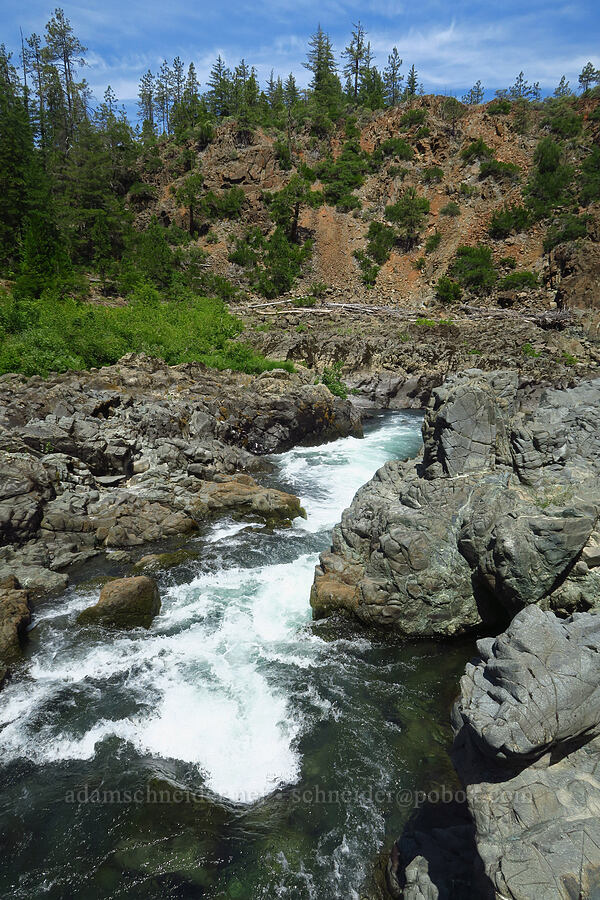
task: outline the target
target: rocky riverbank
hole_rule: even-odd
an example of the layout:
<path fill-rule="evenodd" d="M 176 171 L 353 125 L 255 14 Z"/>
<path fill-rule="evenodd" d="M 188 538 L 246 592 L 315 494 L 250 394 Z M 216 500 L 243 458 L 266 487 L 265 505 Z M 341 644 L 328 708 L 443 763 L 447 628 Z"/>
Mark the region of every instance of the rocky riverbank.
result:
<path fill-rule="evenodd" d="M 478 641 L 479 659 L 467 665 L 461 684 L 461 693 L 453 711 L 454 742 L 453 761 L 465 788 L 466 808 L 460 816 L 448 807 L 446 827 L 428 828 L 437 811 L 424 806 L 398 842 L 387 873 L 392 896 L 406 900 L 429 900 L 433 898 L 476 897 L 482 900 L 537 900 L 562 900 L 596 896 L 600 888 L 600 691 L 600 616 L 583 612 L 561 621 L 554 613 L 530 606 L 519 612 L 503 635 Z"/>
<path fill-rule="evenodd" d="M 291 374 L 279 369 L 256 376 L 216 372 L 196 363 L 170 367 L 156 359 L 130 355 L 115 365 L 94 371 L 65 373 L 46 380 L 9 375 L 0 378 L 0 578 L 7 587 L 0 600 L 0 607 L 12 650 L 26 618 L 21 601 L 15 607 L 15 590 L 28 598 L 66 588 L 71 569 L 107 551 L 129 561 L 148 552 L 143 546 L 193 532 L 203 521 L 222 513 L 281 522 L 303 514 L 298 497 L 260 485 L 252 475 L 270 468 L 261 454 L 282 451 L 305 441 L 325 441 L 349 434 L 362 435 L 360 416 L 350 403 L 334 396 L 305 369 Z"/>
<path fill-rule="evenodd" d="M 476 370 L 452 377 L 433 391 L 423 424 L 424 450 L 419 460 L 388 462 L 358 493 L 333 533 L 332 551 L 322 554 L 310 599 L 317 618 L 341 608 L 365 621 L 412 637 L 447 636 L 483 627 L 499 630 L 524 606 L 535 603 L 563 615 L 600 606 L 600 434 L 596 426 L 600 409 L 600 379 L 566 390 L 537 391 L 526 387 L 512 370 L 487 374 Z"/>

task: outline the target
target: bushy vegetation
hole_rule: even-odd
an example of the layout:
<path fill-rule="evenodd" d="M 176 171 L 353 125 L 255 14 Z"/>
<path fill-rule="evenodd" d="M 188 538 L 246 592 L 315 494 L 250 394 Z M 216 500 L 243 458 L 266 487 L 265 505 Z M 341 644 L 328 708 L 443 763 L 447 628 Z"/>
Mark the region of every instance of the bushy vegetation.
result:
<path fill-rule="evenodd" d="M 515 204 L 511 205 L 506 205 L 492 214 L 488 228 L 488 232 L 493 239 L 504 239 L 512 233 L 519 233 L 526 230 L 531 223 L 531 215 L 528 209 L 522 204 Z"/>
<path fill-rule="evenodd" d="M 493 264 L 491 249 L 482 244 L 474 246 L 459 246 L 454 260 L 449 269 L 449 275 L 462 287 L 478 294 L 484 294 L 490 291 L 497 281 L 497 273 Z"/>
<path fill-rule="evenodd" d="M 399 126 L 402 129 L 407 129 L 417 125 L 422 125 L 425 121 L 427 117 L 427 110 L 422 108 L 414 108 L 408 110 L 401 115 Z"/>
<path fill-rule="evenodd" d="M 333 366 L 324 368 L 321 380 L 323 384 L 327 386 L 331 393 L 343 399 L 347 399 L 348 393 L 348 388 L 341 378 L 341 371 L 343 366 L 342 362 L 335 362 Z"/>
<path fill-rule="evenodd" d="M 373 154 L 373 160 L 376 162 L 386 157 L 392 157 L 401 160 L 407 161 L 413 159 L 414 153 L 410 145 L 404 140 L 397 138 L 388 138 L 380 144 Z"/>
<path fill-rule="evenodd" d="M 440 215 L 452 217 L 458 217 L 461 212 L 459 204 L 455 201 L 450 201 L 440 209 Z"/>
<path fill-rule="evenodd" d="M 18 299 L 9 293 L 0 294 L 0 373 L 20 372 L 26 375 L 41 374 L 113 364 L 127 352 L 138 352 L 160 357 L 170 364 L 198 361 L 217 368 L 230 368 L 251 373 L 282 366 L 289 369 L 290 363 L 267 361 L 248 346 L 233 340 L 242 330 L 241 322 L 229 314 L 221 300 L 196 297 L 184 291 L 177 302 L 161 301 L 159 291 L 148 285 L 139 285 L 128 305 L 118 307 L 94 306 L 47 291 L 38 299 Z"/>
<path fill-rule="evenodd" d="M 317 174 L 323 184 L 323 191 L 326 202 L 343 211 L 348 211 L 360 207 L 360 200 L 354 195 L 353 191 L 364 183 L 364 178 L 370 167 L 369 155 L 362 151 L 357 141 L 351 140 L 345 143 L 339 156 L 335 159 L 331 156 L 316 168 Z"/>
<path fill-rule="evenodd" d="M 442 168 L 438 166 L 430 166 L 423 169 L 421 173 L 421 178 L 423 182 L 427 184 L 438 183 L 443 179 L 444 173 Z"/>
<path fill-rule="evenodd" d="M 396 241 L 396 234 L 393 228 L 385 224 L 374 221 L 370 223 L 367 235 L 368 240 L 367 251 L 368 255 L 378 264 L 382 264 L 388 259 L 390 252 Z"/>
<path fill-rule="evenodd" d="M 507 99 L 498 99 L 493 101 L 487 106 L 487 113 L 493 116 L 500 115 L 506 115 L 510 113 L 511 109 L 511 102 Z"/>
<path fill-rule="evenodd" d="M 543 246 L 544 252 L 549 253 L 553 248 L 562 243 L 575 240 L 586 237 L 587 233 L 588 217 L 571 214 L 566 214 L 554 222 L 548 229 L 545 237 Z"/>
<path fill-rule="evenodd" d="M 498 181 L 505 181 L 515 182 L 519 180 L 520 175 L 520 171 L 518 166 L 512 163 L 506 163 L 494 159 L 483 161 L 480 168 L 480 179 L 491 177 Z"/>
<path fill-rule="evenodd" d="M 439 246 L 441 242 L 441 232 L 436 231 L 427 237 L 425 244 L 425 252 L 429 254 L 433 253 Z"/>
<path fill-rule="evenodd" d="M 462 149 L 460 155 L 463 160 L 468 163 L 472 162 L 476 160 L 491 159 L 494 155 L 492 148 L 485 144 L 482 138 L 477 138 Z"/>
<path fill-rule="evenodd" d="M 522 270 L 523 271 L 512 272 L 499 280 L 498 287 L 503 290 L 519 290 L 536 287 L 538 284 L 538 278 L 533 272 Z"/>
<path fill-rule="evenodd" d="M 563 162 L 563 154 L 561 146 L 550 138 L 546 137 L 539 142 L 535 151 L 534 158 L 535 167 L 532 173 L 525 191 L 528 205 L 534 217 L 538 219 L 546 217 L 555 209 L 563 206 L 569 202 L 571 195 L 571 186 L 574 174 L 572 167 Z"/>
<path fill-rule="evenodd" d="M 385 210 L 386 219 L 396 225 L 396 231 L 399 242 L 408 249 L 413 246 L 425 226 L 427 216 L 430 210 L 430 204 L 427 198 L 419 196 L 414 188 L 407 188 L 395 204 L 388 205 Z"/>
<path fill-rule="evenodd" d="M 462 289 L 459 283 L 447 276 L 441 276 L 436 285 L 436 296 L 442 303 L 453 303 L 459 301 L 462 295 Z"/>

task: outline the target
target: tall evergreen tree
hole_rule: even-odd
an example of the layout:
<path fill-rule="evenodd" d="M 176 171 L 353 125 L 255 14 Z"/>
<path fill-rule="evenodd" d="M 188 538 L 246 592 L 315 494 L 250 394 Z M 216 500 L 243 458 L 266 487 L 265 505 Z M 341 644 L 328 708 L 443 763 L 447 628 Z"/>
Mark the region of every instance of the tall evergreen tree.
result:
<path fill-rule="evenodd" d="M 419 92 L 420 87 L 418 79 L 418 74 L 414 64 L 412 64 L 408 73 L 406 84 L 403 94 L 403 99 L 409 100 L 414 98 Z"/>
<path fill-rule="evenodd" d="M 398 105 L 401 99 L 402 91 L 402 84 L 404 77 L 400 72 L 403 60 L 400 57 L 397 49 L 395 46 L 388 58 L 388 62 L 383 75 L 385 94 L 385 98 L 387 105 L 392 107 Z"/>
<path fill-rule="evenodd" d="M 354 24 L 350 42 L 342 51 L 342 55 L 347 61 L 343 69 L 343 73 L 346 77 L 350 92 L 351 97 L 356 101 L 358 98 L 360 74 L 365 58 L 365 54 L 367 47 L 365 41 L 366 32 L 359 19 L 358 23 Z"/>
<path fill-rule="evenodd" d="M 28 190 L 30 174 L 33 158 L 33 140 L 26 106 L 16 73 L 4 45 L 0 45 L 0 179 L 2 183 L 0 194 L 0 267 L 6 274 L 16 266 L 25 225 L 30 208 Z"/>
<path fill-rule="evenodd" d="M 334 111 L 341 98 L 341 85 L 339 81 L 332 44 L 330 38 L 319 25 L 317 31 L 311 37 L 309 41 L 309 48 L 305 67 L 312 72 L 310 87 L 318 105 L 327 108 L 330 112 Z"/>
<path fill-rule="evenodd" d="M 284 101 L 287 108 L 289 109 L 299 101 L 300 97 L 295 78 L 293 74 L 289 73 L 284 85 Z"/>
<path fill-rule="evenodd" d="M 592 85 L 600 83 L 600 70 L 596 69 L 590 61 L 583 68 L 578 77 L 578 82 L 583 93 L 586 94 L 590 91 Z"/>
<path fill-rule="evenodd" d="M 226 66 L 222 58 L 219 53 L 217 60 L 213 66 L 209 75 L 207 96 L 210 108 L 214 115 L 218 117 L 226 116 L 230 114 L 231 93 L 231 72 Z"/>
<path fill-rule="evenodd" d="M 469 91 L 468 90 L 462 98 L 462 102 L 467 105 L 478 105 L 482 103 L 484 98 L 484 89 L 480 80 L 478 80 Z"/>
<path fill-rule="evenodd" d="M 154 133 L 155 123 L 154 115 L 155 107 L 155 77 L 149 69 L 141 78 L 138 90 L 138 107 L 139 113 L 143 126 L 147 126 L 150 131 Z"/>
<path fill-rule="evenodd" d="M 556 98 L 563 98 L 573 96 L 573 93 L 570 88 L 569 81 L 567 80 L 565 75 L 562 75 L 558 85 L 554 91 L 553 96 Z"/>
<path fill-rule="evenodd" d="M 53 16 L 46 26 L 45 33 L 46 43 L 43 53 L 46 62 L 56 68 L 60 84 L 63 92 L 66 112 L 66 132 L 68 139 L 72 139 L 75 126 L 85 115 L 85 102 L 82 93 L 83 84 L 76 81 L 76 70 L 85 64 L 84 55 L 87 49 L 74 34 L 70 21 L 65 17 L 64 12 L 61 8 L 57 8 Z"/>

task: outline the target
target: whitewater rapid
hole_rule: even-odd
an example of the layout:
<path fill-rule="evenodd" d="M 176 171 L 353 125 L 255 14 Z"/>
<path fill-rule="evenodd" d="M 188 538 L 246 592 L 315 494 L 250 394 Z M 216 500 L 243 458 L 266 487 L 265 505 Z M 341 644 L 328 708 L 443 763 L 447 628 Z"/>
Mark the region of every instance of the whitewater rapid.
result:
<path fill-rule="evenodd" d="M 328 547 L 330 531 L 358 488 L 390 457 L 414 455 L 419 445 L 418 422 L 413 414 L 386 416 L 361 440 L 349 437 L 324 446 L 295 449 L 274 458 L 277 483 L 300 496 L 308 518 L 295 520 L 293 527 L 270 532 L 258 523 L 221 521 L 195 541 L 198 554 L 183 583 L 177 583 L 177 574 L 165 574 L 161 582 L 162 610 L 150 629 L 121 634 L 81 630 L 76 624 L 77 613 L 95 601 L 99 587 L 75 588 L 55 601 L 40 605 L 35 618 L 38 646 L 23 672 L 4 688 L 0 713 L 0 757 L 4 764 L 23 757 L 38 765 L 92 759 L 104 743 L 112 740 L 115 754 L 126 744 L 145 757 L 188 763 L 197 772 L 197 783 L 228 800 L 248 804 L 298 780 L 302 763 L 300 737 L 321 719 L 340 714 L 335 702 L 322 695 L 303 672 L 331 665 L 335 653 L 343 667 L 343 641 L 327 641 L 310 627 L 309 594 L 319 550 Z"/>

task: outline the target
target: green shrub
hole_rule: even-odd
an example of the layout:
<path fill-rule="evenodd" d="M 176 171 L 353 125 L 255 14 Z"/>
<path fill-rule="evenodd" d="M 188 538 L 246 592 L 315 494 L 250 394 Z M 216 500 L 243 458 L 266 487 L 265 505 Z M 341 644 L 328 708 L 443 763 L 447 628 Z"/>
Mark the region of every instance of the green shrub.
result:
<path fill-rule="evenodd" d="M 425 221 L 430 209 L 429 201 L 425 198 L 418 196 L 414 188 L 407 188 L 396 203 L 386 207 L 385 211 L 386 219 L 396 225 L 398 238 L 406 248 L 410 248 L 414 243 L 425 226 Z"/>
<path fill-rule="evenodd" d="M 415 325 L 422 327 L 435 327 L 438 323 L 435 321 L 425 317 L 418 317 L 415 321 Z"/>
<path fill-rule="evenodd" d="M 543 126 L 549 128 L 551 132 L 563 139 L 571 139 L 576 137 L 581 132 L 583 125 L 583 120 L 581 116 L 576 113 L 572 106 L 564 101 L 553 101 L 550 105 L 549 113 L 542 123 Z"/>
<path fill-rule="evenodd" d="M 512 272 L 501 279 L 498 283 L 498 288 L 505 290 L 519 290 L 538 286 L 538 278 L 532 271 L 519 271 L 517 272 Z"/>
<path fill-rule="evenodd" d="M 430 128 L 427 126 L 420 126 L 415 133 L 415 139 L 418 140 L 430 136 Z"/>
<path fill-rule="evenodd" d="M 397 177 L 403 180 L 410 171 L 408 168 L 394 165 L 388 167 L 388 173 L 389 177 L 393 178 Z"/>
<path fill-rule="evenodd" d="M 487 110 L 488 114 L 493 115 L 506 115 L 510 112 L 511 108 L 511 104 L 509 100 L 505 99 L 498 99 L 493 101 L 487 106 Z"/>
<path fill-rule="evenodd" d="M 534 156 L 535 167 L 529 180 L 526 190 L 528 204 L 535 218 L 542 218 L 549 215 L 555 208 L 565 205 L 570 198 L 570 189 L 573 176 L 573 171 L 571 167 L 562 163 L 562 154 L 561 147 L 547 136 L 538 143 Z"/>
<path fill-rule="evenodd" d="M 414 269 L 420 272 L 423 272 L 426 266 L 426 261 L 425 257 L 421 256 L 414 260 L 413 265 Z"/>
<path fill-rule="evenodd" d="M 390 252 L 396 241 L 396 235 L 394 229 L 387 225 L 372 220 L 367 233 L 368 243 L 366 250 L 367 254 L 377 263 L 382 264 L 388 259 Z"/>
<path fill-rule="evenodd" d="M 513 182 L 518 181 L 520 171 L 518 166 L 512 163 L 506 163 L 493 159 L 482 162 L 480 169 L 479 178 L 484 179 L 491 176 L 498 181 L 507 180 Z"/>
<path fill-rule="evenodd" d="M 427 110 L 420 108 L 418 109 L 409 109 L 400 117 L 400 128 L 409 128 L 415 125 L 422 125 L 425 121 L 427 117 Z"/>
<path fill-rule="evenodd" d="M 343 211 L 348 211 L 360 207 L 360 201 L 352 192 L 363 184 L 365 174 L 369 171 L 370 163 L 368 156 L 360 147 L 356 141 L 347 141 L 337 159 L 330 157 L 317 167 L 317 172 L 324 186 L 324 195 L 326 202 Z"/>
<path fill-rule="evenodd" d="M 515 257 L 511 256 L 505 256 L 500 259 L 498 265 L 505 268 L 511 269 L 515 269 L 517 262 Z"/>
<path fill-rule="evenodd" d="M 453 217 L 457 217 L 461 214 L 461 210 L 459 204 L 454 201 L 449 201 L 445 206 L 440 209 L 440 215 L 443 215 Z"/>
<path fill-rule="evenodd" d="M 381 157 L 393 157 L 398 159 L 407 161 L 412 159 L 414 154 L 410 145 L 405 141 L 401 139 L 392 137 L 382 142 L 374 153 L 374 158 L 381 154 Z"/>
<path fill-rule="evenodd" d="M 464 288 L 469 289 L 477 293 L 486 293 L 495 285 L 497 274 L 493 265 L 491 249 L 483 245 L 475 246 L 461 246 L 457 248 L 456 256 L 449 270 L 449 274 Z"/>
<path fill-rule="evenodd" d="M 357 261 L 361 270 L 362 281 L 369 288 L 375 285 L 380 266 L 372 262 L 365 252 L 361 250 L 356 250 L 353 254 Z"/>
<path fill-rule="evenodd" d="M 562 243 L 579 239 L 587 236 L 588 217 L 571 214 L 566 214 L 548 228 L 543 245 L 543 249 L 545 253 L 549 253 L 553 248 Z"/>
<path fill-rule="evenodd" d="M 470 185 L 464 182 L 459 185 L 459 194 L 464 197 L 469 198 L 475 196 L 478 192 L 478 188 L 474 185 Z"/>
<path fill-rule="evenodd" d="M 563 351 L 562 358 L 565 365 L 570 366 L 576 365 L 577 361 L 577 357 L 573 355 L 566 351 Z"/>
<path fill-rule="evenodd" d="M 428 254 L 432 253 L 439 247 L 441 240 L 441 232 L 436 231 L 428 236 L 425 243 L 425 252 Z"/>
<path fill-rule="evenodd" d="M 311 308 L 315 307 L 316 303 L 316 299 L 313 297 L 300 297 L 292 300 L 292 306 L 298 308 Z"/>
<path fill-rule="evenodd" d="M 288 144 L 282 141 L 276 141 L 274 145 L 274 153 L 281 169 L 288 172 L 292 167 L 292 161 L 291 152 Z"/>
<path fill-rule="evenodd" d="M 447 276 L 442 276 L 438 281 L 436 287 L 436 295 L 439 300 L 444 303 L 451 303 L 459 301 L 462 295 L 462 290 L 460 284 Z"/>
<path fill-rule="evenodd" d="M 9 295 L 0 296 L 0 322 L 10 325 L 0 336 L 0 373 L 17 372 L 29 375 L 101 366 L 114 363 L 127 352 L 145 353 L 162 358 L 170 365 L 198 360 L 212 366 L 257 373 L 283 364 L 265 359 L 249 347 L 233 340 L 242 331 L 242 323 L 229 314 L 222 301 L 182 293 L 178 303 L 163 302 L 153 285 L 139 283 L 132 303 L 121 307 L 92 306 L 69 298 L 62 300 L 47 292 L 40 300 L 17 302 Z"/>
<path fill-rule="evenodd" d="M 506 205 L 492 214 L 488 228 L 488 232 L 491 237 L 495 239 L 504 239 L 512 233 L 519 233 L 527 229 L 531 222 L 531 217 L 529 211 L 522 205 L 515 204 L 513 205 Z"/>
<path fill-rule="evenodd" d="M 443 178 L 444 173 L 442 168 L 438 166 L 429 166 L 431 167 L 426 167 L 422 170 L 421 175 L 422 181 L 427 184 L 434 183 L 439 183 Z"/>
<path fill-rule="evenodd" d="M 316 298 L 321 298 L 327 293 L 328 285 L 324 282 L 320 281 L 316 281 L 311 284 L 311 295 Z"/>
<path fill-rule="evenodd" d="M 130 202 L 149 202 L 157 198 L 157 189 L 154 185 L 141 182 L 135 182 L 129 190 L 128 195 Z"/>
<path fill-rule="evenodd" d="M 461 150 L 460 154 L 461 158 L 467 162 L 471 162 L 475 160 L 490 159 L 494 156 L 494 151 L 487 145 L 485 143 L 482 138 L 478 138 Z"/>
<path fill-rule="evenodd" d="M 531 343 L 527 343 L 522 346 L 522 351 L 524 355 L 530 358 L 537 358 L 541 355 L 541 351 L 535 350 Z"/>
<path fill-rule="evenodd" d="M 325 367 L 323 373 L 321 381 L 334 395 L 347 400 L 348 392 L 348 388 L 341 378 L 341 371 L 343 364 L 340 362 L 335 362 L 332 367 Z"/>
<path fill-rule="evenodd" d="M 596 144 L 582 163 L 581 169 L 580 186 L 580 197 L 582 205 L 586 206 L 591 202 L 597 201 L 600 197 L 600 148 Z"/>

